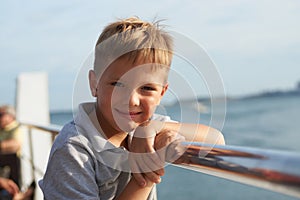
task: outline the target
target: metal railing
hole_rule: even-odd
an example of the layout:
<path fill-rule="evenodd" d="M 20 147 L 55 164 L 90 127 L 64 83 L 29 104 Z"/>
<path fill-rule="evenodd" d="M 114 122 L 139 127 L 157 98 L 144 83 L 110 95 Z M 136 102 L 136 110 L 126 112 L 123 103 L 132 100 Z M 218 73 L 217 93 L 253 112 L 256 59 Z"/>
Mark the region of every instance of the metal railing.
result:
<path fill-rule="evenodd" d="M 289 152 L 252 148 L 226 145 L 224 146 L 211 146 L 206 144 L 194 142 L 184 142 L 182 143 L 186 148 L 185 153 L 181 156 L 180 161 L 173 165 L 191 170 L 242 183 L 266 189 L 295 197 L 300 197 L 300 153 Z M 62 127 L 53 125 L 48 126 L 29 124 L 22 124 L 29 128 L 29 133 L 33 129 L 37 129 L 50 132 L 52 135 L 52 141 L 56 136 Z M 32 169 L 42 171 L 35 167 L 34 163 L 32 163 Z"/>
<path fill-rule="evenodd" d="M 182 161 L 178 166 L 219 177 L 265 189 L 296 197 L 300 197 L 300 153 L 279 151 L 245 147 L 231 146 L 226 145 L 224 146 L 211 146 L 206 144 L 191 142 L 184 142 L 183 144 L 186 148 Z"/>

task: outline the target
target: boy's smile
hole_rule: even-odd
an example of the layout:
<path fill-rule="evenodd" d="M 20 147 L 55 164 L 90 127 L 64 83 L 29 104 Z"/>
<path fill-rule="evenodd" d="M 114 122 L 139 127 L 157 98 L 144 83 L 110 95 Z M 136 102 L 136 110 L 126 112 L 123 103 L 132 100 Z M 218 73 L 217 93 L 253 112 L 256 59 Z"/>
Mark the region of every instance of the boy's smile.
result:
<path fill-rule="evenodd" d="M 93 96 L 97 97 L 97 116 L 101 127 L 107 136 L 112 134 L 123 132 L 129 132 L 133 130 L 142 123 L 150 119 L 166 90 L 168 86 L 166 81 L 168 72 L 167 67 L 161 65 L 142 62 L 138 60 L 134 63 L 126 57 L 121 57 L 113 62 L 103 73 L 98 83 L 93 71 L 90 72 L 90 85 Z"/>

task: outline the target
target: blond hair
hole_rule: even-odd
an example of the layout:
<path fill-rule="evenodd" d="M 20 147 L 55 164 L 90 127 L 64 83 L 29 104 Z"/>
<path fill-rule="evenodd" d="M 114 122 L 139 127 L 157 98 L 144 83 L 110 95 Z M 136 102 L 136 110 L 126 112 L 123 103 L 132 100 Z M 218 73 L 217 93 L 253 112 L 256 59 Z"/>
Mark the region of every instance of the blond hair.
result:
<path fill-rule="evenodd" d="M 172 38 L 163 28 L 158 22 L 151 23 L 149 22 L 143 21 L 136 17 L 131 17 L 131 18 L 120 20 L 106 26 L 97 41 L 95 48 L 95 55 L 94 70 L 97 76 L 100 74 L 101 69 L 105 68 L 115 60 L 121 57 L 125 56 L 134 63 L 138 59 L 143 59 L 143 61 L 150 63 L 156 63 L 168 66 L 170 67 L 173 53 L 173 42 Z"/>

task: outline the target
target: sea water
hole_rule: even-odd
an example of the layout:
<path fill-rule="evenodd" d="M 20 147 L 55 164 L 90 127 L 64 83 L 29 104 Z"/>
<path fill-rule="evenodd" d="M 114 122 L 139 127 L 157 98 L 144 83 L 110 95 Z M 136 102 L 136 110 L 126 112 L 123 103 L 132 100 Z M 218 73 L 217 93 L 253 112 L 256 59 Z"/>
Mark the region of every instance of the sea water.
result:
<path fill-rule="evenodd" d="M 300 123 L 300 96 L 278 96 L 276 97 L 242 98 L 236 99 L 231 99 L 227 101 L 225 122 L 222 131 L 228 145 L 233 145 L 292 151 L 300 152 L 300 131 L 299 127 Z M 158 191 L 158 199 L 162 200 L 167 199 L 177 200 L 194 199 L 215 200 L 220 199 L 229 200 L 236 199 L 251 200 L 255 199 L 260 200 L 266 199 L 271 200 L 295 200 L 295 198 L 266 190 L 207 175 L 177 167 L 169 165 L 165 169 L 165 174 L 162 178 L 162 182 L 157 185 Z M 72 112 L 51 112 L 51 123 L 62 125 L 72 119 Z M 165 112 L 176 120 L 180 120 L 180 111 L 195 108 L 190 106 L 189 103 L 183 104 L 179 110 L 177 103 L 172 106 L 166 106 Z M 211 119 L 210 106 L 210 102 L 203 102 L 203 106 L 208 108 L 206 112 L 200 113 L 200 122 L 204 124 L 209 124 Z"/>

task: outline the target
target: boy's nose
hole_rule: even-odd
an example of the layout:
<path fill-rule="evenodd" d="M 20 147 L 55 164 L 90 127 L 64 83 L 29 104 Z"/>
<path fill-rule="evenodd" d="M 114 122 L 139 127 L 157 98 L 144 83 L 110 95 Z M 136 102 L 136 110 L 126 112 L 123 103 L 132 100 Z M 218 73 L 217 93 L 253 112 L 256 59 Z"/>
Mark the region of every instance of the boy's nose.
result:
<path fill-rule="evenodd" d="M 140 104 L 140 98 L 139 94 L 135 91 L 133 91 L 130 96 L 129 99 L 129 106 L 139 106 Z"/>

